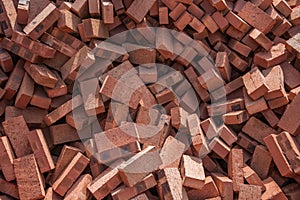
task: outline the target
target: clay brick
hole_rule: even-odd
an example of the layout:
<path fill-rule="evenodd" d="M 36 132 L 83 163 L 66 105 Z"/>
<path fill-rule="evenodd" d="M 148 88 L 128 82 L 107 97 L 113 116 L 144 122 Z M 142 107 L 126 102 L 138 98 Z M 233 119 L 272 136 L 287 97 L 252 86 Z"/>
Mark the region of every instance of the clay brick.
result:
<path fill-rule="evenodd" d="M 265 179 L 268 175 L 271 166 L 272 158 L 270 152 L 267 151 L 264 147 L 264 146 L 259 145 L 255 148 L 251 162 L 251 168 L 258 174 L 261 179 Z"/>
<path fill-rule="evenodd" d="M 251 99 L 251 98 L 247 93 L 245 88 L 243 88 L 243 90 L 245 105 L 246 109 L 249 114 L 252 115 L 256 113 L 258 113 L 268 109 L 268 106 L 264 98 L 262 97 L 261 97 L 255 101 Z"/>
<path fill-rule="evenodd" d="M 265 79 L 261 72 L 260 72 L 258 68 L 253 68 L 250 72 L 246 73 L 243 77 L 243 81 L 248 94 L 253 100 L 256 100 L 264 95 L 268 90 L 269 89 L 265 82 Z"/>
<path fill-rule="evenodd" d="M 23 80 L 17 95 L 16 98 L 15 102 L 15 106 L 22 109 L 25 109 L 29 103 L 33 95 L 34 89 L 34 83 L 30 76 L 26 73 L 24 74 Z"/>
<path fill-rule="evenodd" d="M 246 110 L 243 110 L 239 111 L 235 111 L 224 114 L 223 117 L 224 123 L 229 125 L 230 124 L 240 124 L 248 120 L 249 118 L 249 116 Z"/>
<path fill-rule="evenodd" d="M 224 175 L 220 173 L 212 173 L 212 177 L 220 193 L 221 198 L 225 200 L 229 199 L 227 200 L 233 199 L 233 181 L 231 179 Z"/>
<path fill-rule="evenodd" d="M 56 85 L 58 81 L 58 80 L 54 73 L 51 72 L 45 65 L 41 65 L 31 64 L 26 63 L 24 67 L 26 71 L 31 77 L 34 81 L 40 85 L 47 87 L 54 88 Z"/>
<path fill-rule="evenodd" d="M 251 117 L 244 126 L 243 125 L 242 131 L 262 144 L 264 144 L 263 138 L 264 138 L 271 134 L 275 134 L 278 132 L 256 118 L 255 117 Z"/>
<path fill-rule="evenodd" d="M 291 14 L 292 10 L 288 3 L 286 2 L 288 1 L 282 0 L 276 0 L 272 2 L 273 6 L 283 15 L 286 17 L 287 17 Z"/>
<path fill-rule="evenodd" d="M 14 97 L 18 90 L 21 84 L 25 71 L 23 67 L 24 63 L 24 61 L 23 60 L 19 60 L 14 68 L 14 69 L 10 75 L 8 80 L 4 88 L 5 91 L 6 89 L 6 92 L 4 96 L 5 99 L 11 99 Z"/>
<path fill-rule="evenodd" d="M 125 10 L 124 5 L 122 0 L 112 0 L 112 1 L 114 8 L 115 11 L 117 15 L 120 15 L 125 13 Z"/>
<path fill-rule="evenodd" d="M 48 97 L 45 92 L 42 88 L 43 87 L 37 86 L 36 86 L 34 90 L 34 93 L 31 99 L 30 104 L 37 107 L 44 109 L 48 109 L 49 108 L 51 103 L 51 99 L 49 98 Z"/>
<path fill-rule="evenodd" d="M 218 12 L 213 13 L 212 17 L 213 19 L 216 23 L 221 31 L 224 32 L 229 26 L 229 24 L 227 20 L 221 13 L 217 11 Z"/>
<path fill-rule="evenodd" d="M 226 1 L 224 0 L 216 0 L 212 2 L 213 5 L 216 9 L 220 11 L 224 10 L 229 9 Z"/>
<path fill-rule="evenodd" d="M 299 134 L 299 124 L 298 122 L 299 116 L 297 112 L 294 111 L 298 109 L 297 108 L 299 104 L 300 99 L 300 95 L 297 95 L 294 99 L 289 105 L 285 111 L 278 124 L 278 128 L 279 127 L 284 130 L 295 136 Z"/>
<path fill-rule="evenodd" d="M 114 23 L 114 7 L 112 3 L 110 2 L 112 1 L 106 0 L 101 0 L 101 11 L 102 17 L 104 24 L 110 24 Z"/>
<path fill-rule="evenodd" d="M 2 123 L 5 134 L 7 135 L 10 141 L 16 155 L 16 157 L 20 157 L 25 156 L 31 153 L 32 152 L 30 147 L 29 146 L 29 142 L 27 138 L 27 135 L 29 131 L 23 116 L 18 116 L 20 117 L 15 117 L 4 121 Z M 19 133 L 21 132 L 22 134 Z"/>
<path fill-rule="evenodd" d="M 266 191 L 264 190 L 266 189 L 263 182 L 256 172 L 250 167 L 249 166 L 245 166 L 244 168 L 243 166 L 243 171 L 244 177 L 247 183 L 251 185 L 255 185 L 260 187 L 262 191 Z M 240 188 L 241 190 L 241 186 L 240 184 Z"/>
<path fill-rule="evenodd" d="M 283 62 L 287 59 L 288 55 L 284 44 L 280 43 L 272 46 L 269 51 L 261 51 L 254 54 L 254 58 L 253 60 L 254 64 L 256 64 L 262 67 L 267 68 L 274 66 Z"/>
<path fill-rule="evenodd" d="M 261 199 L 261 194 L 262 192 L 260 187 L 253 185 L 249 185 L 243 184 L 240 186 L 239 197 L 238 195 L 238 200 L 250 200 Z"/>
<path fill-rule="evenodd" d="M 231 11 L 229 11 L 225 17 L 230 24 L 235 28 L 241 32 L 247 32 L 249 31 L 251 27 L 242 19 L 237 15 L 235 14 Z"/>
<path fill-rule="evenodd" d="M 243 176 L 244 178 L 243 171 L 244 164 L 243 155 L 243 150 L 241 149 L 231 149 L 228 160 L 228 172 L 229 178 L 233 179 L 232 180 L 233 190 L 234 192 L 238 192 L 240 189 L 240 185 L 244 183 Z"/>
<path fill-rule="evenodd" d="M 219 196 L 219 192 L 217 187 L 211 176 L 206 176 L 205 181 L 205 185 L 199 190 L 194 189 L 190 190 L 187 192 L 189 199 L 206 199 L 215 197 Z"/>
<path fill-rule="evenodd" d="M 72 185 L 80 175 L 88 164 L 89 163 L 89 159 L 82 154 L 81 153 L 77 153 L 76 155 L 68 165 L 59 177 L 53 184 L 53 189 L 54 191 L 62 196 L 64 196 L 68 190 L 69 190 Z"/>
<path fill-rule="evenodd" d="M 196 155 L 197 155 L 200 157 L 207 154 L 209 150 L 208 147 L 205 136 L 200 126 L 200 122 L 199 117 L 195 114 L 193 114 L 188 117 L 188 125 L 191 138 L 191 144 L 195 151 L 196 151 Z"/>
<path fill-rule="evenodd" d="M 211 139 L 213 140 L 209 143 L 209 148 L 219 156 L 223 159 L 225 159 L 229 153 L 230 152 L 230 148 L 221 140 L 220 139 L 215 137 L 215 138 Z"/>
<path fill-rule="evenodd" d="M 81 93 L 83 100 L 84 107 L 86 112 L 88 116 L 93 116 L 101 113 L 105 111 L 104 105 L 101 97 L 99 94 L 100 87 L 98 83 L 99 82 L 97 78 L 92 79 L 81 82 L 80 83 L 80 87 Z"/>
<path fill-rule="evenodd" d="M 140 99 L 140 92 L 131 88 L 130 85 L 125 85 L 127 84 L 114 78 L 110 76 L 107 76 L 104 81 L 102 86 L 100 90 L 100 93 L 115 100 L 123 103 L 127 105 L 132 108 L 136 109 L 139 103 Z M 128 93 L 123 95 L 117 91 L 128 91 Z"/>
<path fill-rule="evenodd" d="M 272 4 L 272 1 L 270 0 L 255 0 L 253 1 L 252 1 L 255 5 L 259 7 L 260 9 L 265 10 Z"/>
<path fill-rule="evenodd" d="M 183 31 L 188 24 L 193 20 L 193 16 L 189 14 L 189 13 L 185 11 L 177 20 L 178 21 L 174 22 L 175 27 L 179 30 L 182 31 Z"/>
<path fill-rule="evenodd" d="M 56 122 L 60 119 L 62 118 L 74 109 L 81 105 L 82 104 L 82 100 L 80 96 L 78 95 L 79 96 L 75 96 L 73 99 L 69 100 L 51 112 L 44 117 L 44 119 L 45 123 L 49 126 Z"/>
<path fill-rule="evenodd" d="M 207 105 L 207 111 L 210 117 L 211 116 L 215 116 L 222 115 L 228 112 L 237 111 L 241 110 L 245 108 L 245 103 L 244 99 L 240 98 L 235 98 L 237 99 L 232 99 L 225 102 L 218 103 L 214 103 L 210 105 Z"/>
<path fill-rule="evenodd" d="M 94 18 L 99 18 L 101 14 L 100 11 L 100 1 L 96 0 L 88 0 L 88 2 L 89 14 Z"/>
<path fill-rule="evenodd" d="M 200 158 L 183 155 L 181 163 L 181 173 L 183 181 L 183 186 L 196 189 L 201 189 L 204 185 L 205 177 L 204 170 L 203 166 L 202 161 Z"/>
<path fill-rule="evenodd" d="M 78 33 L 78 30 L 77 25 L 81 23 L 81 19 L 75 15 L 73 14 L 69 11 L 65 9 L 61 10 L 60 9 L 61 15 L 57 23 L 57 27 L 61 30 L 68 33 Z"/>
<path fill-rule="evenodd" d="M 272 47 L 273 43 L 269 38 L 260 31 L 258 29 L 254 29 L 249 33 L 249 37 L 251 38 L 267 51 Z"/>
<path fill-rule="evenodd" d="M 160 198 L 169 199 L 178 199 L 187 200 L 188 198 L 186 191 L 184 187 L 182 187 L 182 183 L 183 183 L 179 172 L 177 168 L 168 168 L 160 170 L 157 174 L 158 174 L 158 187 L 157 185 L 159 196 Z"/>
<path fill-rule="evenodd" d="M 37 163 L 41 172 L 42 173 L 50 171 L 55 168 L 55 166 L 49 150 L 44 136 L 42 130 L 38 129 L 36 130 L 30 131 L 28 134 L 28 138 L 30 145 L 32 149 Z"/>
<path fill-rule="evenodd" d="M 265 95 L 265 99 L 268 100 L 280 97 L 287 95 L 286 94 L 284 87 L 284 75 L 282 70 L 280 66 L 278 65 L 271 68 L 263 71 L 263 73 L 265 77 L 266 84 L 268 85 L 269 89 L 267 93 Z"/>
<path fill-rule="evenodd" d="M 300 75 L 299 71 L 295 69 L 292 65 L 287 62 L 285 62 L 281 64 L 280 65 L 284 75 L 284 79 L 285 85 L 288 89 L 292 89 L 300 85 L 300 80 L 299 82 Z"/>
<path fill-rule="evenodd" d="M 299 12 L 300 8 L 298 5 L 297 7 L 293 8 L 291 13 L 290 16 L 290 21 L 293 25 L 298 26 L 296 25 L 300 25 L 300 16 Z"/>
<path fill-rule="evenodd" d="M 17 25 L 17 14 L 16 10 L 14 6 L 14 2 L 6 0 L 0 2 L 2 3 L 0 4 L 2 13 L 1 11 L 0 15 L 2 20 L 1 21 L 1 25 L 3 33 L 6 37 L 11 37 L 11 36 L 13 29 L 18 28 L 19 28 Z"/>
<path fill-rule="evenodd" d="M 171 118 L 172 126 L 177 129 L 182 128 L 186 128 L 187 126 L 187 122 L 188 112 L 186 112 L 183 108 L 179 107 L 175 107 L 171 109 Z"/>
<path fill-rule="evenodd" d="M 67 124 L 57 124 L 59 125 L 54 125 L 49 127 L 50 133 L 51 138 L 53 142 L 53 144 L 62 144 L 68 142 L 80 140 L 82 136 L 78 134 L 81 133 Z M 63 135 L 62 133 L 63 131 Z"/>
<path fill-rule="evenodd" d="M 200 81 L 201 86 L 208 90 L 212 91 L 217 89 L 223 86 L 224 84 L 224 82 L 222 78 L 214 69 L 209 69 L 211 70 L 207 71 L 200 76 L 198 77 L 199 83 Z"/>
<path fill-rule="evenodd" d="M 263 181 L 266 188 L 266 191 L 262 194 L 261 198 L 264 199 L 272 199 L 276 198 L 280 199 L 287 200 L 287 198 L 284 194 L 281 189 L 274 180 L 270 177 Z"/>
<path fill-rule="evenodd" d="M 296 140 L 287 132 L 281 132 L 276 138 L 284 154 L 289 162 L 291 167 L 296 174 L 299 175 L 300 171 L 299 170 L 299 157 L 300 153 L 299 150 L 299 146 Z"/>
<path fill-rule="evenodd" d="M 45 8 L 28 24 L 27 25 L 23 30 L 29 37 L 35 40 L 37 39 L 58 20 L 61 14 L 54 4 L 50 3 L 51 4 L 48 4 L 46 8 Z"/>
<path fill-rule="evenodd" d="M 138 137 L 136 128 L 135 124 L 131 123 L 125 123 L 118 127 L 101 132 L 94 135 L 98 152 L 99 153 L 116 148 L 116 147 L 120 147 L 129 143 L 134 142 L 135 142 Z"/>
<path fill-rule="evenodd" d="M 72 11 L 78 16 L 82 19 L 82 18 L 86 18 L 88 15 L 89 11 L 88 4 L 88 0 L 75 0 L 73 4 L 72 3 L 71 11 Z"/>
<path fill-rule="evenodd" d="M 14 67 L 13 63 L 12 58 L 8 52 L 2 49 L 0 49 L 0 64 L 4 72 L 8 72 L 12 71 Z"/>
<path fill-rule="evenodd" d="M 203 88 L 197 79 L 198 78 L 196 73 L 193 68 L 194 67 L 190 67 L 184 72 L 187 77 L 196 91 L 196 92 L 201 99 L 206 102 L 208 101 L 210 97 L 209 96 L 208 92 Z"/>
<path fill-rule="evenodd" d="M 66 56 L 71 57 L 76 53 L 76 50 L 70 46 L 66 44 L 62 41 L 57 39 L 53 36 L 47 33 L 44 33 L 41 38 L 40 40 L 44 43 L 48 45 L 54 49 L 55 49 L 59 52 Z M 65 63 L 64 61 L 63 63 Z M 55 59 L 55 56 L 54 57 Z"/>
<path fill-rule="evenodd" d="M 286 177 L 290 177 L 294 176 L 294 173 L 291 168 L 285 156 L 281 150 L 280 146 L 277 140 L 276 139 L 276 135 L 272 134 L 263 139 L 268 149 L 271 154 L 274 161 L 281 175 Z"/>
<path fill-rule="evenodd" d="M 219 28 L 215 21 L 213 19 L 210 15 L 207 14 L 205 15 L 201 18 L 202 23 L 206 26 L 206 27 L 212 34 L 216 32 Z"/>
<path fill-rule="evenodd" d="M 228 54 L 225 52 L 218 52 L 216 56 L 215 65 L 218 69 L 222 77 L 225 81 L 230 81 L 231 77 L 231 67 L 229 63 Z"/>
<path fill-rule="evenodd" d="M 155 146 L 148 146 L 140 152 L 135 155 L 125 162 L 118 167 L 119 173 L 120 171 L 120 176 L 125 185 L 130 187 L 134 185 L 146 176 L 151 172 L 157 170 L 158 168 L 162 163 L 162 161 L 159 155 L 155 150 Z M 146 166 L 142 165 L 142 163 L 149 161 L 150 158 L 151 162 L 148 166 Z"/>
<path fill-rule="evenodd" d="M 214 98 L 212 99 L 218 100 L 225 96 L 226 95 L 227 95 L 234 92 L 235 91 L 244 86 L 242 78 L 243 77 L 239 77 L 234 80 L 228 83 L 223 87 L 225 88 L 222 88 L 222 87 L 217 90 L 213 91 L 211 94 L 211 96 Z"/>
<path fill-rule="evenodd" d="M 80 176 L 76 182 L 74 184 L 69 190 L 66 194 L 64 199 L 69 200 L 73 199 L 78 200 L 81 198 L 88 198 L 90 197 L 90 193 L 87 189 L 87 187 L 92 181 L 92 176 L 88 174 L 86 174 L 81 176 Z"/>
<path fill-rule="evenodd" d="M 67 86 L 64 82 L 60 76 L 58 72 L 54 71 L 52 71 L 55 75 L 58 80 L 58 81 L 55 87 L 53 88 L 44 87 L 45 92 L 46 92 L 48 97 L 51 98 L 53 98 L 61 96 L 66 95 L 68 91 L 67 90 Z"/>
<path fill-rule="evenodd" d="M 1 183 L 0 192 L 3 192 L 1 193 L 6 194 L 14 198 L 19 199 L 21 198 L 19 196 L 17 184 L 10 182 L 9 182 L 5 180 L 1 177 L 0 178 L 0 185 Z M 8 199 L 9 200 L 12 198 Z"/>
<path fill-rule="evenodd" d="M 4 38 L 1 43 L 1 48 L 3 48 L 19 56 L 24 59 L 33 63 L 38 63 L 42 62 L 42 58 L 38 55 L 33 53 L 22 46 L 21 46 L 7 38 Z"/>
<path fill-rule="evenodd" d="M 203 10 L 198 6 L 194 3 L 194 4 L 189 5 L 188 8 L 189 13 L 190 13 L 195 17 L 200 20 L 203 16 L 205 14 Z M 174 19 L 170 16 L 174 21 L 176 19 Z M 171 13 L 173 11 L 172 9 Z"/>
<path fill-rule="evenodd" d="M 73 159 L 78 152 L 81 152 L 81 150 L 77 148 L 65 145 L 64 145 L 62 149 L 58 159 L 56 163 L 56 166 L 52 175 L 51 176 L 50 180 L 49 178 L 49 183 L 52 185 L 61 174 L 63 171 L 67 166 Z"/>
<path fill-rule="evenodd" d="M 242 55 L 246 57 L 248 57 L 249 53 L 250 55 L 251 49 L 251 48 L 245 45 L 240 42 L 233 39 L 230 39 L 228 43 L 228 46 L 235 51 Z"/>
<path fill-rule="evenodd" d="M 204 131 L 206 136 L 209 140 L 214 138 L 214 137 L 218 136 L 218 128 L 214 120 L 215 119 L 209 118 L 201 122 L 201 127 L 203 131 Z"/>
<path fill-rule="evenodd" d="M 14 169 L 13 165 L 13 161 L 15 157 L 14 153 L 11 146 L 7 136 L 2 136 L 4 137 L 0 137 L 0 154 L 1 160 L 0 164 L 2 172 L 4 176 L 7 181 L 11 181 L 15 179 Z"/>
<path fill-rule="evenodd" d="M 155 0 L 146 1 L 144 0 L 135 0 L 137 1 L 133 1 L 133 2 L 128 9 L 127 8 L 126 14 L 137 23 L 140 23 L 145 16 L 154 4 Z"/>
<path fill-rule="evenodd" d="M 40 199 L 44 197 L 45 195 L 45 191 L 43 185 L 43 178 L 40 172 L 39 171 L 36 161 L 33 154 L 28 155 L 14 160 L 14 170 L 16 177 L 18 188 L 20 199 Z"/>
<path fill-rule="evenodd" d="M 111 168 L 113 169 L 108 168 L 108 171 L 104 171 L 103 173 L 96 177 L 88 187 L 88 189 L 93 195 L 96 199 L 102 199 L 106 196 L 118 186 L 122 182 L 120 177 L 119 172 L 117 168 Z M 117 167 L 119 164 L 116 166 L 113 167 Z"/>
<path fill-rule="evenodd" d="M 111 193 L 113 199 L 117 199 L 122 200 L 130 199 L 135 196 L 146 191 L 151 188 L 157 185 L 157 183 L 153 175 L 154 174 L 149 174 L 149 175 L 135 185 L 131 187 L 120 186 Z"/>
<path fill-rule="evenodd" d="M 6 106 L 5 111 L 5 120 L 19 116 L 23 116 L 26 122 L 29 127 L 44 127 L 45 125 L 44 121 L 43 120 L 44 116 L 46 115 L 48 111 L 46 110 L 34 107 L 28 107 L 25 109 L 20 109 L 13 106 Z"/>
<path fill-rule="evenodd" d="M 277 127 L 278 121 L 279 123 L 279 119 L 276 115 L 271 109 L 267 109 L 267 110 L 262 111 L 262 114 L 269 124 L 270 126 L 274 128 Z"/>
<path fill-rule="evenodd" d="M 290 52 L 294 52 L 299 60 L 300 58 L 300 52 L 299 43 L 300 39 L 300 35 L 299 33 L 293 36 L 293 37 L 286 41 L 286 44 L 287 48 Z"/>
<path fill-rule="evenodd" d="M 267 14 L 262 10 L 250 2 L 246 2 L 243 7 L 239 10 L 238 15 L 240 17 L 244 20 L 249 24 L 254 27 L 258 30 L 262 32 L 264 34 L 268 33 L 273 27 L 275 25 L 275 21 Z"/>
<path fill-rule="evenodd" d="M 232 130 L 228 127 L 225 125 L 224 125 L 220 128 L 219 133 L 220 137 L 223 139 L 228 146 L 232 146 L 233 143 L 237 141 L 237 139 L 236 135 L 233 130 Z"/>
<path fill-rule="evenodd" d="M 181 157 L 185 150 L 185 144 L 177 139 L 171 136 L 170 136 L 168 137 L 167 137 L 163 145 L 159 154 L 160 158 L 162 162 L 160 166 L 158 167 L 161 169 L 172 167 L 177 167 L 179 166 Z M 176 148 L 176 152 L 175 150 Z"/>
<path fill-rule="evenodd" d="M 251 153 L 253 153 L 255 149 L 256 145 L 258 145 L 258 141 L 257 143 L 256 141 L 251 139 L 250 137 L 245 134 L 241 132 L 238 135 L 238 137 L 237 144 L 243 148 L 244 149 Z"/>
<path fill-rule="evenodd" d="M 170 18 L 174 20 L 175 21 L 185 12 L 187 8 L 182 3 L 178 3 L 176 7 L 172 10 L 171 11 L 169 14 Z"/>

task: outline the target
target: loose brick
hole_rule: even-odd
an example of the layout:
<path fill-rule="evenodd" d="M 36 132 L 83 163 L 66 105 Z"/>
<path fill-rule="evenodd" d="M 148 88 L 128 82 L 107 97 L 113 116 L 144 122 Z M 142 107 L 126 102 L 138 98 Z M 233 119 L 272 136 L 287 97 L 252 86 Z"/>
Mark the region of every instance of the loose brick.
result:
<path fill-rule="evenodd" d="M 256 100 L 260 97 L 264 96 L 264 95 L 269 89 L 265 82 L 265 79 L 261 72 L 260 72 L 258 68 L 253 68 L 252 70 L 243 76 L 243 81 L 248 94 L 253 100 Z"/>
<path fill-rule="evenodd" d="M 45 195 L 45 191 L 43 185 L 43 178 L 39 171 L 36 161 L 33 154 L 28 155 L 14 160 L 14 170 L 16 177 L 19 192 L 20 198 L 21 199 L 40 199 L 44 197 Z"/>
<path fill-rule="evenodd" d="M 59 177 L 53 184 L 53 189 L 54 191 L 62 196 L 64 196 L 71 186 L 76 180 L 77 179 L 88 164 L 89 163 L 89 159 L 80 153 L 77 153 L 76 155 L 65 169 L 63 172 Z"/>
<path fill-rule="evenodd" d="M 32 149 L 37 163 L 41 172 L 42 173 L 50 171 L 55 168 L 55 166 L 49 150 L 44 136 L 42 130 L 38 129 L 28 133 L 28 138 L 30 145 Z"/>
<path fill-rule="evenodd" d="M 240 189 L 240 185 L 244 183 L 243 178 L 243 169 L 244 165 L 243 156 L 243 151 L 240 149 L 231 149 L 229 156 L 228 165 L 228 174 L 229 176 L 232 180 L 233 190 L 234 192 L 238 192 Z"/>
<path fill-rule="evenodd" d="M 130 187 L 134 185 L 151 172 L 157 170 L 162 161 L 158 153 L 158 152 L 155 151 L 155 147 L 153 146 L 149 146 L 145 148 L 145 149 L 138 153 L 122 164 L 119 167 L 120 176 L 125 185 Z M 150 162 L 148 166 L 144 166 L 141 164 L 148 161 L 151 160 L 151 164 Z M 143 168 L 140 167 L 143 166 Z"/>
<path fill-rule="evenodd" d="M 222 198 L 223 199 L 233 199 L 233 181 L 231 179 L 224 175 L 220 173 L 212 173 L 212 177 L 218 189 L 219 189 L 220 195 Z"/>
<path fill-rule="evenodd" d="M 15 117 L 4 121 L 2 123 L 5 134 L 7 135 L 10 141 L 16 155 L 16 157 L 22 157 L 32 153 L 32 151 L 29 145 L 29 142 L 27 138 L 27 135 L 29 131 L 23 116 L 18 116 L 20 117 Z"/>
<path fill-rule="evenodd" d="M 285 111 L 278 124 L 278 127 L 282 128 L 284 130 L 295 136 L 299 134 L 299 125 L 298 121 L 299 117 L 297 112 L 293 112 L 298 109 L 297 108 L 299 104 L 300 99 L 300 95 L 297 95 Z"/>
<path fill-rule="evenodd" d="M 0 137 L 0 154 L 1 160 L 0 165 L 4 176 L 7 181 L 11 181 L 15 179 L 14 169 L 13 162 L 15 156 L 9 141 L 7 136 L 2 136 L 4 137 Z"/>
<path fill-rule="evenodd" d="M 186 191 L 182 186 L 182 180 L 179 172 L 177 168 L 165 168 L 167 169 L 163 169 L 158 172 L 158 191 L 160 198 L 171 199 L 181 199 L 185 200 L 189 198 L 188 197 Z"/>
<path fill-rule="evenodd" d="M 27 25 L 23 30 L 28 36 L 35 40 L 37 39 L 58 20 L 61 14 L 54 4 L 50 3 L 28 24 Z"/>
<path fill-rule="evenodd" d="M 258 30 L 265 34 L 269 32 L 273 27 L 275 25 L 275 21 L 267 14 L 262 10 L 250 2 L 246 2 L 239 12 L 238 11 L 238 16 L 245 20 L 245 21 Z"/>

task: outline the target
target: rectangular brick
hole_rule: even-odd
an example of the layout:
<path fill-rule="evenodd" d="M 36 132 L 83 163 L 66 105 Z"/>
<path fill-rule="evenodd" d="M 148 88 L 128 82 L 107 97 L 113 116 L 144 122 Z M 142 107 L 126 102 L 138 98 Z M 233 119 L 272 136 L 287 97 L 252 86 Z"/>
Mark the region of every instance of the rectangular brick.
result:
<path fill-rule="evenodd" d="M 57 21 L 61 15 L 59 11 L 54 4 L 50 3 L 51 4 L 48 4 L 46 8 L 45 8 L 25 27 L 23 31 L 30 37 L 35 40 L 37 39 Z"/>
<path fill-rule="evenodd" d="M 47 172 L 53 170 L 55 167 L 54 162 L 52 158 L 48 147 L 44 136 L 42 130 L 38 129 L 32 131 L 30 131 L 28 135 L 28 139 L 31 147 L 32 149 L 41 173 Z"/>
<path fill-rule="evenodd" d="M 243 151 L 240 149 L 231 149 L 229 156 L 228 163 L 228 174 L 231 179 L 232 179 L 233 189 L 234 192 L 238 192 L 240 189 L 240 185 L 244 183 L 243 176 L 243 169 L 244 165 L 243 156 Z"/>
<path fill-rule="evenodd" d="M 9 140 L 7 136 L 2 136 L 4 137 L 0 137 L 0 154 L 1 160 L 0 164 L 2 172 L 4 176 L 7 181 L 11 181 L 15 179 L 13 161 L 15 157 L 14 153 L 10 144 Z"/>
<path fill-rule="evenodd" d="M 76 155 L 68 165 L 62 173 L 58 178 L 53 184 L 53 189 L 54 191 L 62 196 L 64 196 L 68 190 L 69 190 L 72 185 L 80 175 L 88 164 L 89 163 L 89 159 L 82 154 L 81 153 L 77 153 Z"/>
<path fill-rule="evenodd" d="M 14 160 L 14 170 L 16 177 L 18 188 L 20 199 L 40 199 L 44 197 L 45 195 L 44 185 L 43 181 L 44 181 L 42 176 L 40 172 L 39 171 L 36 161 L 33 154 L 28 155 Z"/>

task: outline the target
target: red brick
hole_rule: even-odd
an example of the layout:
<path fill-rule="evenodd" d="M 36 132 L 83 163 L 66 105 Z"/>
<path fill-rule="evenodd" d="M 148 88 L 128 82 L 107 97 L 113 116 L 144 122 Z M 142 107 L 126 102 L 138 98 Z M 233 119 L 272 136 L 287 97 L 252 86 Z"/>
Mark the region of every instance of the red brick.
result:
<path fill-rule="evenodd" d="M 139 1 L 134 1 L 127 10 L 126 13 L 127 15 L 137 23 L 140 23 L 145 16 L 151 8 L 153 5 L 155 1 L 153 0 L 148 1 L 142 0 L 137 0 Z"/>
<path fill-rule="evenodd" d="M 44 185 L 43 181 L 44 181 L 42 176 L 40 172 L 39 171 L 36 161 L 33 154 L 31 154 L 14 160 L 14 170 L 16 177 L 20 199 L 40 199 L 44 197 L 45 195 Z"/>
<path fill-rule="evenodd" d="M 219 190 L 221 198 L 225 200 L 229 200 L 233 199 L 233 181 L 231 179 L 224 175 L 220 173 L 212 173 L 212 177 L 216 185 Z"/>
<path fill-rule="evenodd" d="M 44 136 L 42 130 L 38 129 L 30 132 L 29 131 L 28 138 L 29 142 L 32 149 L 37 163 L 41 172 L 42 173 L 50 171 L 55 168 L 55 166 L 49 150 Z"/>
<path fill-rule="evenodd" d="M 244 183 L 243 176 L 243 169 L 244 165 L 243 156 L 243 151 L 240 149 L 231 149 L 229 156 L 228 163 L 228 174 L 231 179 L 232 179 L 233 189 L 234 192 L 238 192 L 240 189 L 240 185 Z"/>
<path fill-rule="evenodd" d="M 7 181 L 11 181 L 15 179 L 14 169 L 13 162 L 15 156 L 9 141 L 7 136 L 2 136 L 4 137 L 0 137 L 0 156 L 2 161 L 0 163 L 1 169 L 4 176 Z"/>
<path fill-rule="evenodd" d="M 69 190 L 72 185 L 80 175 L 88 164 L 89 163 L 89 159 L 82 154 L 81 153 L 77 153 L 76 155 L 68 165 L 59 177 L 53 184 L 53 189 L 54 191 L 62 196 L 64 196 L 68 190 Z"/>
<path fill-rule="evenodd" d="M 293 177 L 294 175 L 294 173 L 291 168 L 285 156 L 281 150 L 280 146 L 277 140 L 276 139 L 276 135 L 272 134 L 263 139 L 268 149 L 271 154 L 274 161 L 281 175 L 287 177 Z"/>
<path fill-rule="evenodd" d="M 246 2 L 243 7 L 239 10 L 238 15 L 239 16 L 252 26 L 256 28 L 256 29 L 260 31 L 264 34 L 268 33 L 273 27 L 275 23 L 271 17 L 262 10 L 250 2 Z"/>

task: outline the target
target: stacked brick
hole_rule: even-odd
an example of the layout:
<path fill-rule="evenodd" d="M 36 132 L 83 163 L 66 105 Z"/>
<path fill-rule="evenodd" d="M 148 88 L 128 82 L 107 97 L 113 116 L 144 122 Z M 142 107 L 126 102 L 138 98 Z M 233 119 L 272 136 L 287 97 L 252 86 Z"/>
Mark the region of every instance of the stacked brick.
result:
<path fill-rule="evenodd" d="M 75 0 L 71 1 L 27 0 L 0 0 L 0 114 L 1 118 L 0 145 L 0 199 L 44 199 L 49 200 L 70 199 L 132 199 L 136 200 L 157 199 L 213 199 L 266 200 L 285 199 L 298 200 L 300 196 L 300 115 L 298 111 L 300 103 L 300 2 L 296 0 L 253 0 L 249 1 L 205 0 Z M 117 35 L 136 28 L 140 28 L 121 37 Z M 169 67 L 162 67 L 152 63 L 159 63 Z"/>

